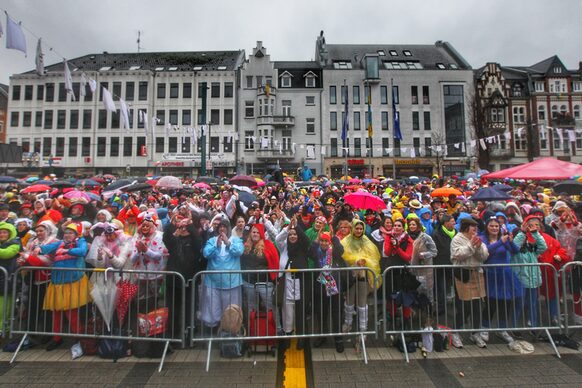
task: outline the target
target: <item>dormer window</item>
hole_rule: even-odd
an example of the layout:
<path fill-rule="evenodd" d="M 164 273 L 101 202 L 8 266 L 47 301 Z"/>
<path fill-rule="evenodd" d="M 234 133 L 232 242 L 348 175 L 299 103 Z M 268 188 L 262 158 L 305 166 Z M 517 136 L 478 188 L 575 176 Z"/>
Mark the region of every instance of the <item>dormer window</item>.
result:
<path fill-rule="evenodd" d="M 398 56 L 398 52 L 395 50 L 390 50 L 389 52 L 390 56 Z"/>
<path fill-rule="evenodd" d="M 403 50 L 404 57 L 405 56 L 412 56 L 412 54 L 410 50 Z"/>
<path fill-rule="evenodd" d="M 562 73 L 562 68 L 559 66 L 555 66 L 554 69 L 553 68 L 555 74 L 559 74 Z"/>
<path fill-rule="evenodd" d="M 446 66 L 442 63 L 438 63 L 436 64 L 437 68 L 442 70 L 446 69 Z"/>
<path fill-rule="evenodd" d="M 292 85 L 292 79 L 293 75 L 286 71 L 280 75 L 280 86 L 283 88 L 290 88 Z"/>
<path fill-rule="evenodd" d="M 305 87 L 309 88 L 313 88 L 316 87 L 316 82 L 315 78 L 317 77 L 313 72 L 309 71 L 308 73 L 304 75 L 305 81 Z"/>
<path fill-rule="evenodd" d="M 378 50 L 377 52 L 379 56 L 384 56 L 386 55 L 384 50 Z"/>
<path fill-rule="evenodd" d="M 334 69 L 342 69 L 346 70 L 348 69 L 352 69 L 352 65 L 351 62 L 347 61 L 338 61 L 334 62 Z"/>

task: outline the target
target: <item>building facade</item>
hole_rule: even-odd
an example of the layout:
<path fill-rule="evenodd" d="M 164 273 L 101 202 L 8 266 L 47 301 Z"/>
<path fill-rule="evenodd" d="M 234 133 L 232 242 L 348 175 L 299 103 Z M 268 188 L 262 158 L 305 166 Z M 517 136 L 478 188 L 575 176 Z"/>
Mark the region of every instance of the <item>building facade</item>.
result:
<path fill-rule="evenodd" d="M 6 143 L 7 120 L 8 100 L 8 95 L 9 87 L 8 85 L 0 84 L 0 143 Z"/>
<path fill-rule="evenodd" d="M 324 173 L 335 178 L 342 176 L 347 169 L 350 176 L 364 177 L 368 175 L 389 177 L 430 176 L 434 173 L 461 174 L 471 166 L 471 149 L 465 145 L 471 137 L 471 128 L 469 118 L 469 97 L 473 90 L 473 72 L 469 64 L 446 42 L 437 42 L 433 45 L 359 45 L 327 44 L 322 32 L 316 43 L 316 59 L 323 69 L 323 109 L 322 116 L 325 153 Z M 395 139 L 394 126 L 395 109 L 398 114 L 402 140 Z M 342 128 L 347 109 L 348 129 L 345 144 L 342 138 Z M 371 121 L 372 133 L 371 140 L 367 129 Z"/>
<path fill-rule="evenodd" d="M 236 171 L 235 147 L 232 139 L 235 132 L 237 71 L 245 56 L 244 51 L 224 51 L 218 52 L 141 53 L 127 54 L 93 54 L 68 61 L 72 76 L 75 99 L 65 89 L 63 64 L 50 65 L 42 77 L 32 72 L 11 76 L 9 109 L 10 123 L 7 142 L 23 146 L 23 162 L 40 155 L 39 168 L 44 172 L 51 170 L 58 174 L 80 174 L 111 173 L 121 175 L 169 174 L 182 175 L 199 175 L 201 168 L 201 146 L 205 143 L 208 156 L 206 166 L 209 174 L 223 175 L 232 174 Z M 119 111 L 108 112 L 103 105 L 103 87 L 110 91 L 116 104 L 123 98 L 129 107 L 129 130 L 123 126 Z M 81 79 L 91 80 L 97 86 L 93 92 L 89 82 L 81 89 Z"/>
<path fill-rule="evenodd" d="M 525 163 L 539 157 L 553 156 L 559 159 L 578 163 L 582 163 L 582 132 L 581 128 L 582 92 L 582 62 L 577 70 L 568 70 L 556 55 L 530 66 L 503 66 L 497 63 L 489 63 L 475 72 L 476 100 L 475 108 L 476 126 L 481 137 L 493 138 L 486 150 L 480 149 L 480 167 L 497 170 Z"/>
<path fill-rule="evenodd" d="M 322 169 L 322 154 L 316 152 L 316 144 L 321 143 L 322 70 L 316 62 L 303 61 L 287 62 L 275 62 L 271 60 L 266 48 L 259 41 L 249 57 L 240 70 L 239 97 L 239 146 L 240 164 L 248 174 L 266 174 L 278 168 L 287 173 L 295 173 L 304 164 L 319 174 Z"/>

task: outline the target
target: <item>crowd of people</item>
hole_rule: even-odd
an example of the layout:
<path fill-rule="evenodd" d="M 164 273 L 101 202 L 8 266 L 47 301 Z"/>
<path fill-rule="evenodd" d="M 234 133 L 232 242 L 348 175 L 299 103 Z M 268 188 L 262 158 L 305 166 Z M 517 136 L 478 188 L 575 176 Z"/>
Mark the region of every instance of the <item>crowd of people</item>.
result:
<path fill-rule="evenodd" d="M 485 180 L 434 177 L 423 181 L 356 184 L 336 182 L 323 178 L 297 184 L 290 179 L 252 188 L 221 182 L 208 188 L 194 188 L 186 181 L 183 189 L 159 190 L 152 188 L 137 192 L 107 191 L 107 186 L 67 188 L 58 185 L 49 193 L 22 193 L 19 186 L 2 187 L 0 210 L 0 264 L 10 276 L 21 266 L 47 267 L 27 278 L 16 279 L 19 298 L 25 299 L 28 317 L 43 314 L 51 333 L 82 333 L 87 324 L 78 311 L 92 302 L 90 292 L 96 280 L 85 268 L 106 268 L 142 270 L 137 280 L 152 284 L 163 275 L 149 271 L 178 271 L 187 281 L 203 270 L 233 271 L 244 270 L 258 271 L 252 277 L 237 273 L 214 274 L 203 277 L 197 302 L 190 300 L 192 283 L 188 281 L 185 292 L 177 283 L 163 291 L 153 287 L 150 293 L 166 300 L 171 314 L 178 314 L 176 304 L 185 299 L 188 318 L 193 305 L 201 327 L 218 328 L 226 308 L 235 303 L 246 313 L 260 305 L 275 312 L 277 332 L 285 334 L 309 334 L 309 318 L 325 312 L 332 315 L 330 333 L 368 330 L 370 297 L 382 287 L 382 272 L 395 265 L 443 265 L 443 269 L 415 269 L 415 276 L 423 279 L 422 290 L 429 302 L 428 314 L 437 319 L 455 306 L 454 328 L 461 329 L 468 319 L 475 330 L 468 338 L 480 348 L 489 340 L 488 327 L 517 327 L 521 321 L 534 328 L 539 325 L 539 297 L 547 300 L 551 322 L 560 324 L 554 279 L 549 268 L 529 264 L 547 263 L 557 269 L 578 258 L 576 249 L 582 230 L 573 198 L 532 182 L 511 182 L 511 201 L 471 202 L 471 195 L 480 188 L 494 184 Z M 346 193 L 366 191 L 382 199 L 385 205 L 379 208 L 354 208 L 346 198 Z M 260 273 L 264 270 L 311 269 L 323 270 L 310 287 L 299 285 L 289 272 Z M 385 307 L 385 319 L 411 320 L 415 309 L 392 299 Z M 431 196 L 431 192 L 438 187 L 454 187 L 463 195 Z M 42 340 L 48 350 L 59 348 L 64 341 L 59 334 Z M 348 271 L 344 280 L 329 269 L 366 266 L 368 272 Z M 573 321 L 582 325 L 582 304 L 574 302 Z M 285 297 L 294 302 L 279 304 L 276 289 L 282 283 Z M 393 278 L 384 285 L 390 293 L 401 291 Z M 336 352 L 344 352 L 343 336 L 334 337 Z M 514 334 L 510 330 L 498 332 L 503 341 L 512 342 Z M 460 333 L 451 336 L 454 347 L 464 346 Z M 66 195 L 69 190 L 87 191 L 92 197 Z M 581 301 L 578 278 L 572 291 L 574 300 Z M 313 295 L 292 296 L 295 289 L 313 290 Z M 0 302 L 10 309 L 10 295 L 1 295 Z M 496 266 L 481 268 L 480 264 L 523 264 L 523 266 Z M 3 350 L 15 351 L 17 342 L 8 342 Z M 318 338 L 313 346 L 320 346 L 326 338 Z M 296 345 L 301 348 L 307 344 L 302 338 Z M 36 345 L 30 339 L 24 347 Z"/>

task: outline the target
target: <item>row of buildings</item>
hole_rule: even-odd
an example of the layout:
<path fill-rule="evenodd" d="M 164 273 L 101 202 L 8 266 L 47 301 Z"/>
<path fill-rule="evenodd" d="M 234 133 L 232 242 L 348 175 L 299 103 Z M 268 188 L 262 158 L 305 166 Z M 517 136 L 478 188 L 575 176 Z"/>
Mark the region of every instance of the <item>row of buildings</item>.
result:
<path fill-rule="evenodd" d="M 152 174 L 198 175 L 203 165 L 202 146 L 206 147 L 206 167 L 212 175 L 265 174 L 277 167 L 292 173 L 305 164 L 317 174 L 339 177 L 347 170 L 351 176 L 429 176 L 435 173 L 460 174 L 479 167 L 496 170 L 546 155 L 581 162 L 582 134 L 575 130 L 580 127 L 582 99 L 582 69 L 568 70 L 556 56 L 531 66 L 509 67 L 490 62 L 475 71 L 448 42 L 437 41 L 434 45 L 365 45 L 327 44 L 323 32 L 316 39 L 313 61 L 274 61 L 260 41 L 248 55 L 243 51 L 92 54 L 70 60 L 75 99 L 66 91 L 62 63 L 47 66 L 42 77 L 32 71 L 11 76 L 7 93 L 8 111 L 0 128 L 6 142 L 23 147 L 23 162 L 9 166 L 16 174 L 51 170 L 58 175 L 103 173 L 139 175 Z M 125 127 L 119 112 L 108 112 L 103 105 L 103 87 L 112 93 L 114 100 L 124 99 L 129 107 L 129 128 Z M 402 140 L 395 139 L 395 117 L 398 117 Z M 348 128 L 346 139 L 341 138 L 345 122 Z M 84 80 L 94 81 L 95 89 Z"/>

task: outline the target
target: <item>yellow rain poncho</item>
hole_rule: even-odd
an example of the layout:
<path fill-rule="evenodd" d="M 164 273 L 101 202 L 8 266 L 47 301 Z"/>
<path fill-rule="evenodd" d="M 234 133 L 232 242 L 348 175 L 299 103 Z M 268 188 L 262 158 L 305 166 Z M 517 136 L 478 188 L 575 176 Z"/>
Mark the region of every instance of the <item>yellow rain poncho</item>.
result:
<path fill-rule="evenodd" d="M 370 268 L 374 273 L 376 280 L 376 288 L 381 287 L 380 260 L 380 254 L 376 246 L 365 234 L 358 238 L 354 236 L 354 232 L 356 225 L 361 224 L 365 228 L 364 222 L 360 220 L 354 219 L 352 223 L 352 227 L 350 235 L 346 236 L 341 242 L 344 249 L 343 259 L 348 266 L 356 266 L 356 262 L 361 259 L 365 259 L 365 267 Z M 374 288 L 374 279 L 368 271 L 368 281 L 371 288 Z"/>

